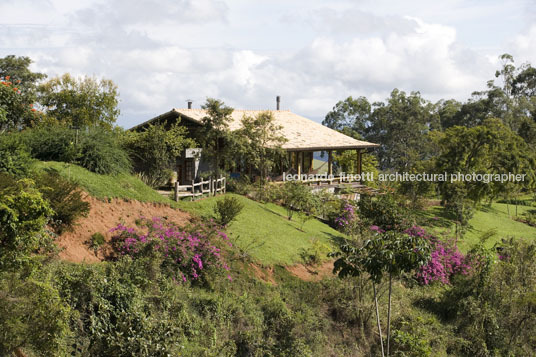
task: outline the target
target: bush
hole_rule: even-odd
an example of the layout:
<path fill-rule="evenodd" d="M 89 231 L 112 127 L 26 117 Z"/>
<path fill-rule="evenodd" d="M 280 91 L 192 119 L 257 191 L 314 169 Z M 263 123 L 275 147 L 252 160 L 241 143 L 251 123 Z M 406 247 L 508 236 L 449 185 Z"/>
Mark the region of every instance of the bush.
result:
<path fill-rule="evenodd" d="M 377 226 L 386 231 L 392 230 L 403 231 L 411 227 L 411 217 L 409 217 L 408 211 L 390 194 L 386 194 L 375 197 L 363 194 L 358 202 L 359 214 L 361 218 L 367 221 L 371 225 Z"/>
<path fill-rule="evenodd" d="M 307 208 L 309 208 L 311 204 L 312 198 L 312 194 L 309 188 L 302 184 L 298 182 L 292 181 L 287 181 L 281 188 L 279 192 L 279 198 L 281 202 L 285 207 L 287 211 L 287 216 L 289 220 L 292 220 L 292 217 L 295 211 L 308 211 Z"/>
<path fill-rule="evenodd" d="M 44 161 L 57 161 L 77 164 L 89 170 L 98 174 L 115 174 L 125 172 L 129 172 L 131 168 L 130 160 L 126 152 L 120 146 L 119 134 L 103 128 L 95 127 L 84 130 L 76 131 L 67 127 L 55 125 L 56 126 L 44 126 L 36 128 L 23 132 L 23 137 L 26 143 L 31 150 L 31 155 L 35 158 Z"/>
<path fill-rule="evenodd" d="M 60 235 L 66 229 L 71 229 L 77 219 L 81 217 L 87 217 L 90 209 L 90 204 L 82 199 L 82 192 L 77 184 L 67 180 L 60 176 L 59 173 L 53 170 L 48 170 L 37 176 L 37 184 L 44 197 L 49 203 L 54 212 L 51 224 Z"/>
<path fill-rule="evenodd" d="M 222 226 L 226 226 L 236 219 L 236 218 L 242 210 L 244 206 L 236 197 L 225 197 L 222 199 L 217 201 L 214 209 L 218 223 L 222 225 Z"/>
<path fill-rule="evenodd" d="M 27 175 L 31 161 L 31 157 L 26 147 L 22 142 L 19 136 L 15 134 L 0 134 L 0 173 L 7 173 L 19 177 L 23 177 Z"/>
<path fill-rule="evenodd" d="M 132 167 L 130 160 L 126 152 L 121 148 L 118 134 L 99 127 L 94 127 L 84 134 L 80 143 L 80 155 L 77 161 L 79 165 L 89 170 L 98 174 L 117 174 L 131 171 Z"/>
<path fill-rule="evenodd" d="M 253 190 L 253 186 L 251 182 L 251 181 L 247 175 L 242 175 L 241 177 L 237 178 L 229 178 L 227 181 L 227 186 L 226 188 L 228 192 L 232 192 L 241 195 L 246 195 L 252 191 Z"/>
<path fill-rule="evenodd" d="M 105 238 L 103 234 L 99 232 L 95 232 L 97 233 L 92 234 L 90 238 L 90 247 L 96 251 L 97 249 L 105 243 Z"/>
<path fill-rule="evenodd" d="M 311 247 L 307 249 L 302 248 L 300 255 L 305 264 L 310 265 L 315 265 L 319 264 L 323 262 L 328 259 L 328 255 L 333 249 L 328 245 L 322 242 L 316 238 L 312 238 L 311 241 Z"/>
<path fill-rule="evenodd" d="M 134 165 L 134 171 L 142 174 L 142 180 L 147 184 L 153 187 L 161 186 L 167 183 L 171 176 L 170 171 L 176 167 L 176 160 L 182 153 L 185 148 L 194 146 L 194 141 L 186 137 L 187 131 L 185 127 L 176 124 L 169 127 L 162 125 L 150 125 L 141 131 L 129 131 L 123 134 L 123 144 L 127 151 Z"/>
<path fill-rule="evenodd" d="M 2 229 L 0 231 L 0 271 L 14 268 L 16 269 L 27 262 L 31 254 L 42 248 L 48 240 L 44 228 L 52 212 L 47 201 L 43 197 L 41 193 L 36 189 L 32 180 L 24 179 L 16 182 L 14 186 L 10 186 L 0 190 L 0 220 Z"/>
<path fill-rule="evenodd" d="M 178 227 L 171 223 L 156 217 L 151 220 L 142 218 L 140 224 L 147 229 L 148 233 L 139 232 L 135 229 L 126 227 L 120 224 L 112 230 L 115 234 L 112 238 L 112 247 L 117 254 L 123 256 L 129 256 L 135 259 L 146 257 L 159 257 L 162 261 L 161 269 L 177 282 L 196 281 L 206 281 L 208 271 L 214 268 L 228 270 L 228 267 L 221 257 L 220 249 L 210 243 L 210 239 L 228 240 L 227 235 L 211 226 L 194 226 L 186 230 Z"/>

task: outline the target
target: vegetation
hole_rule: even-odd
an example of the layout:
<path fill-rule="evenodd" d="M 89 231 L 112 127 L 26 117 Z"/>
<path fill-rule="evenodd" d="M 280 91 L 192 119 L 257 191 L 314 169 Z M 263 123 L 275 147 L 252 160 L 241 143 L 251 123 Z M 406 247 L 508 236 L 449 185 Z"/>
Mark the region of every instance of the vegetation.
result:
<path fill-rule="evenodd" d="M 499 72 L 501 87 L 493 83 L 465 103 L 448 100 L 432 104 L 417 94 L 394 90 L 385 103 L 370 103 L 364 98 L 342 100 L 326 118 L 325 124 L 349 135 L 383 144 L 376 156 L 367 156 L 367 165 L 384 170 L 511 173 L 528 174 L 524 184 L 457 182 L 379 186 L 376 195 L 361 194 L 359 203 L 345 201 L 326 192 L 314 193 L 299 183 L 259 186 L 255 201 L 233 193 L 192 202 L 172 202 L 130 174 L 130 160 L 139 174 L 154 158 L 160 161 L 149 169 L 156 174 L 147 181 L 158 182 L 188 142 L 184 129 L 152 126 L 141 132 L 125 133 L 113 126 L 117 112 L 117 90 L 111 82 L 65 76 L 40 85 L 40 98 L 35 91 L 43 75 L 28 71 L 29 59 L 10 56 L 0 60 L 0 196 L 0 355 L 191 356 L 329 356 L 533 355 L 536 350 L 536 253 L 534 219 L 534 102 L 536 72 L 529 64 L 516 68 L 511 57 L 504 54 Z M 191 225 L 178 226 L 164 217 L 138 218 L 136 227 L 116 224 L 110 247 L 101 233 L 91 235 L 89 247 L 109 251 L 105 261 L 93 264 L 71 264 L 58 259 L 51 226 L 60 232 L 88 212 L 81 190 L 101 199 L 116 198 L 165 203 L 193 214 Z M 204 150 L 216 170 L 233 168 L 233 155 L 247 147 L 251 153 L 246 159 L 263 175 L 276 161 L 265 144 L 278 141 L 277 129 L 267 113 L 244 119 L 245 129 L 238 137 L 227 130 L 232 109 L 211 98 L 204 106 L 209 111 L 200 134 Z M 341 151 L 334 156 L 340 168 L 355 171 L 350 155 Z M 235 185 L 236 192 L 250 193 L 251 183 L 247 179 Z M 325 273 L 332 262 L 338 277 Z M 31 109 L 40 103 L 46 114 Z"/>
<path fill-rule="evenodd" d="M 315 238 L 320 242 L 333 248 L 333 241 L 344 236 L 340 232 L 317 220 L 312 220 L 300 231 L 300 222 L 289 221 L 286 215 L 286 209 L 273 203 L 265 203 L 257 202 L 235 194 L 228 194 L 225 196 L 234 197 L 244 205 L 242 212 L 226 230 L 233 245 L 238 248 L 246 250 L 246 254 L 252 261 L 264 265 L 271 265 L 278 264 L 289 265 L 300 263 L 302 250 L 311 248 L 313 243 L 311 239 Z M 208 219 L 213 218 L 214 203 L 222 198 L 213 197 L 193 202 L 180 202 L 179 207 L 191 213 Z"/>
<path fill-rule="evenodd" d="M 57 171 L 51 170 L 47 170 L 36 176 L 37 187 L 48 202 L 54 213 L 50 217 L 50 225 L 56 229 L 57 233 L 62 233 L 62 231 L 72 229 L 78 218 L 85 217 L 89 214 L 90 206 L 88 202 L 84 201 L 82 192 L 77 184 L 62 177 Z"/>
<path fill-rule="evenodd" d="M 176 204 L 172 200 L 163 196 L 134 176 L 125 173 L 116 175 L 100 175 L 89 171 L 79 166 L 72 164 L 57 162 L 36 162 L 34 166 L 35 170 L 41 170 L 52 169 L 58 172 L 59 175 L 69 180 L 74 180 L 81 188 L 92 196 L 102 200 L 107 200 L 117 198 L 128 200 L 136 200 L 144 202 L 148 202 L 163 203 L 171 205 Z"/>
<path fill-rule="evenodd" d="M 236 197 L 225 197 L 217 201 L 214 210 L 216 217 L 217 222 L 222 226 L 226 226 L 236 219 L 239 214 L 243 210 L 244 206 Z"/>
<path fill-rule="evenodd" d="M 118 106 L 119 101 L 118 96 L 119 95 L 117 87 L 111 80 L 104 79 L 98 80 L 97 78 L 85 76 L 78 78 L 72 76 L 67 73 L 61 76 L 52 78 L 38 86 L 38 101 L 44 108 L 48 116 L 49 116 L 59 123 L 77 128 L 81 128 L 93 126 L 102 126 L 108 128 L 112 127 L 120 113 Z"/>
<path fill-rule="evenodd" d="M 167 128 L 162 125 L 150 125 L 141 131 L 129 131 L 124 134 L 123 143 L 133 163 L 134 171 L 141 174 L 140 176 L 145 183 L 153 187 L 163 186 L 171 179 L 171 169 L 176 166 L 176 159 L 181 156 L 184 149 L 194 145 L 193 140 L 186 138 L 187 131 L 186 128 L 176 123 Z"/>
<path fill-rule="evenodd" d="M 22 139 L 30 149 L 32 157 L 42 161 L 59 161 L 69 163 L 74 163 L 98 174 L 114 174 L 131 172 L 131 163 L 128 156 L 121 146 L 120 141 L 120 133 L 96 127 L 89 128 L 81 131 L 70 129 L 64 126 L 53 125 L 55 126 L 42 126 L 20 133 Z"/>
<path fill-rule="evenodd" d="M 243 116 L 242 121 L 242 128 L 235 133 L 240 143 L 240 153 L 246 163 L 258 171 L 260 175 L 259 185 L 264 185 L 266 178 L 276 164 L 281 161 L 284 156 L 284 152 L 281 145 L 285 143 L 287 139 L 280 134 L 281 127 L 275 124 L 272 112 L 261 112 L 254 117 Z"/>

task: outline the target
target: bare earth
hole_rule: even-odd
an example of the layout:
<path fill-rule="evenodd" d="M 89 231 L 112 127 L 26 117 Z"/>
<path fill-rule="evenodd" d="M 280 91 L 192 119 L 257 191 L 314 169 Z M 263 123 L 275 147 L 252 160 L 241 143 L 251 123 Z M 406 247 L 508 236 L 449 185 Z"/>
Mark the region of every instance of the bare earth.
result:
<path fill-rule="evenodd" d="M 107 242 L 111 240 L 111 234 L 109 231 L 119 223 L 131 227 L 135 227 L 135 220 L 141 217 L 165 217 L 170 221 L 180 225 L 187 223 L 190 218 L 189 214 L 162 204 L 158 204 L 135 201 L 113 200 L 109 203 L 88 196 L 84 199 L 89 202 L 91 206 L 88 217 L 79 219 L 76 224 L 73 231 L 64 233 L 56 239 L 56 244 L 64 249 L 59 254 L 60 258 L 68 261 L 80 263 L 81 262 L 91 263 L 103 260 L 102 252 L 96 255 L 88 245 L 91 235 L 98 232 L 103 234 Z"/>

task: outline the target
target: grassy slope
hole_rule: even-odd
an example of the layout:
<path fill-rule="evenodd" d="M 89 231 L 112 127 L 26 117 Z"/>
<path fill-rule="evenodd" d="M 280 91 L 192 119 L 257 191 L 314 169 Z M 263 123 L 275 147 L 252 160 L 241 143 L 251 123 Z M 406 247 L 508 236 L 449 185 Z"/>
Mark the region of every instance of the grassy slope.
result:
<path fill-rule="evenodd" d="M 273 204 L 263 204 L 238 195 L 226 194 L 238 198 L 244 205 L 244 209 L 234 222 L 227 228 L 232 240 L 243 249 L 250 245 L 258 247 L 248 252 L 253 259 L 265 265 L 280 264 L 289 265 L 301 262 L 300 252 L 312 246 L 311 240 L 315 238 L 331 247 L 334 239 L 343 235 L 327 225 L 317 220 L 310 220 L 305 223 L 303 232 L 299 230 L 301 224 L 294 218 L 290 222 L 286 217 L 286 212 L 284 208 Z M 221 199 L 221 196 L 190 202 L 184 201 L 180 203 L 182 209 L 203 216 L 211 216 L 216 200 Z"/>
<path fill-rule="evenodd" d="M 79 166 L 60 162 L 37 162 L 34 168 L 41 169 L 45 169 L 50 168 L 59 171 L 62 176 L 72 179 L 79 183 L 81 187 L 94 197 L 101 199 L 114 198 L 119 198 L 136 200 L 144 202 L 155 202 L 164 203 L 174 206 L 175 202 L 161 195 L 150 187 L 134 176 L 126 174 L 121 174 L 114 176 L 95 174 Z"/>
<path fill-rule="evenodd" d="M 311 239 L 315 238 L 330 246 L 334 237 L 341 237 L 340 233 L 318 220 L 311 220 L 305 223 L 303 232 L 298 229 L 301 224 L 294 217 L 292 222 L 287 220 L 285 209 L 273 204 L 263 204 L 253 201 L 241 196 L 228 194 L 239 198 L 246 206 L 236 221 L 232 223 L 228 229 L 231 237 L 240 248 L 247 249 L 249 254 L 258 262 L 265 265 L 280 264 L 289 265 L 301 262 L 300 252 L 312 246 Z M 161 195 L 132 175 L 125 174 L 113 176 L 95 174 L 79 166 L 57 162 L 37 162 L 35 168 L 40 169 L 50 168 L 58 170 L 63 176 L 74 179 L 92 196 L 100 199 L 115 198 L 131 199 L 146 202 L 160 202 L 202 216 L 212 216 L 215 201 L 221 197 L 213 197 L 193 202 L 185 201 L 177 203 Z"/>
<path fill-rule="evenodd" d="M 510 214 L 508 214 L 508 209 L 506 204 L 502 203 L 493 203 L 490 208 L 485 206 L 476 212 L 470 222 L 472 227 L 465 235 L 463 239 L 459 242 L 461 250 L 466 250 L 474 244 L 478 242 L 479 237 L 484 233 L 493 229 L 498 233 L 486 243 L 489 247 L 502 238 L 509 237 L 536 239 L 536 228 L 514 220 L 515 216 L 515 206 L 509 204 Z M 454 224 L 446 219 L 442 207 L 432 207 L 423 213 L 427 218 L 437 217 L 440 219 L 432 220 L 430 226 L 439 232 L 444 232 L 449 230 L 454 233 L 455 229 Z M 527 211 L 536 209 L 534 206 L 518 206 L 518 216 Z"/>

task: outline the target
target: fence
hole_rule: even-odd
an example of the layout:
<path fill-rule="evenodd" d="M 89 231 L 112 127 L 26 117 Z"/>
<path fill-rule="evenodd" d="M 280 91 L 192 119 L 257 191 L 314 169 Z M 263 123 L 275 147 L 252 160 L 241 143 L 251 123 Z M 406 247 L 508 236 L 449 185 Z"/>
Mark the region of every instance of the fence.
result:
<path fill-rule="evenodd" d="M 218 179 L 214 179 L 210 178 L 208 180 L 195 183 L 194 181 L 189 185 L 182 185 L 177 181 L 175 184 L 175 201 L 177 201 L 181 198 L 190 197 L 192 201 L 196 199 L 205 195 L 213 196 L 219 193 L 226 193 L 226 178 L 222 176 Z"/>

